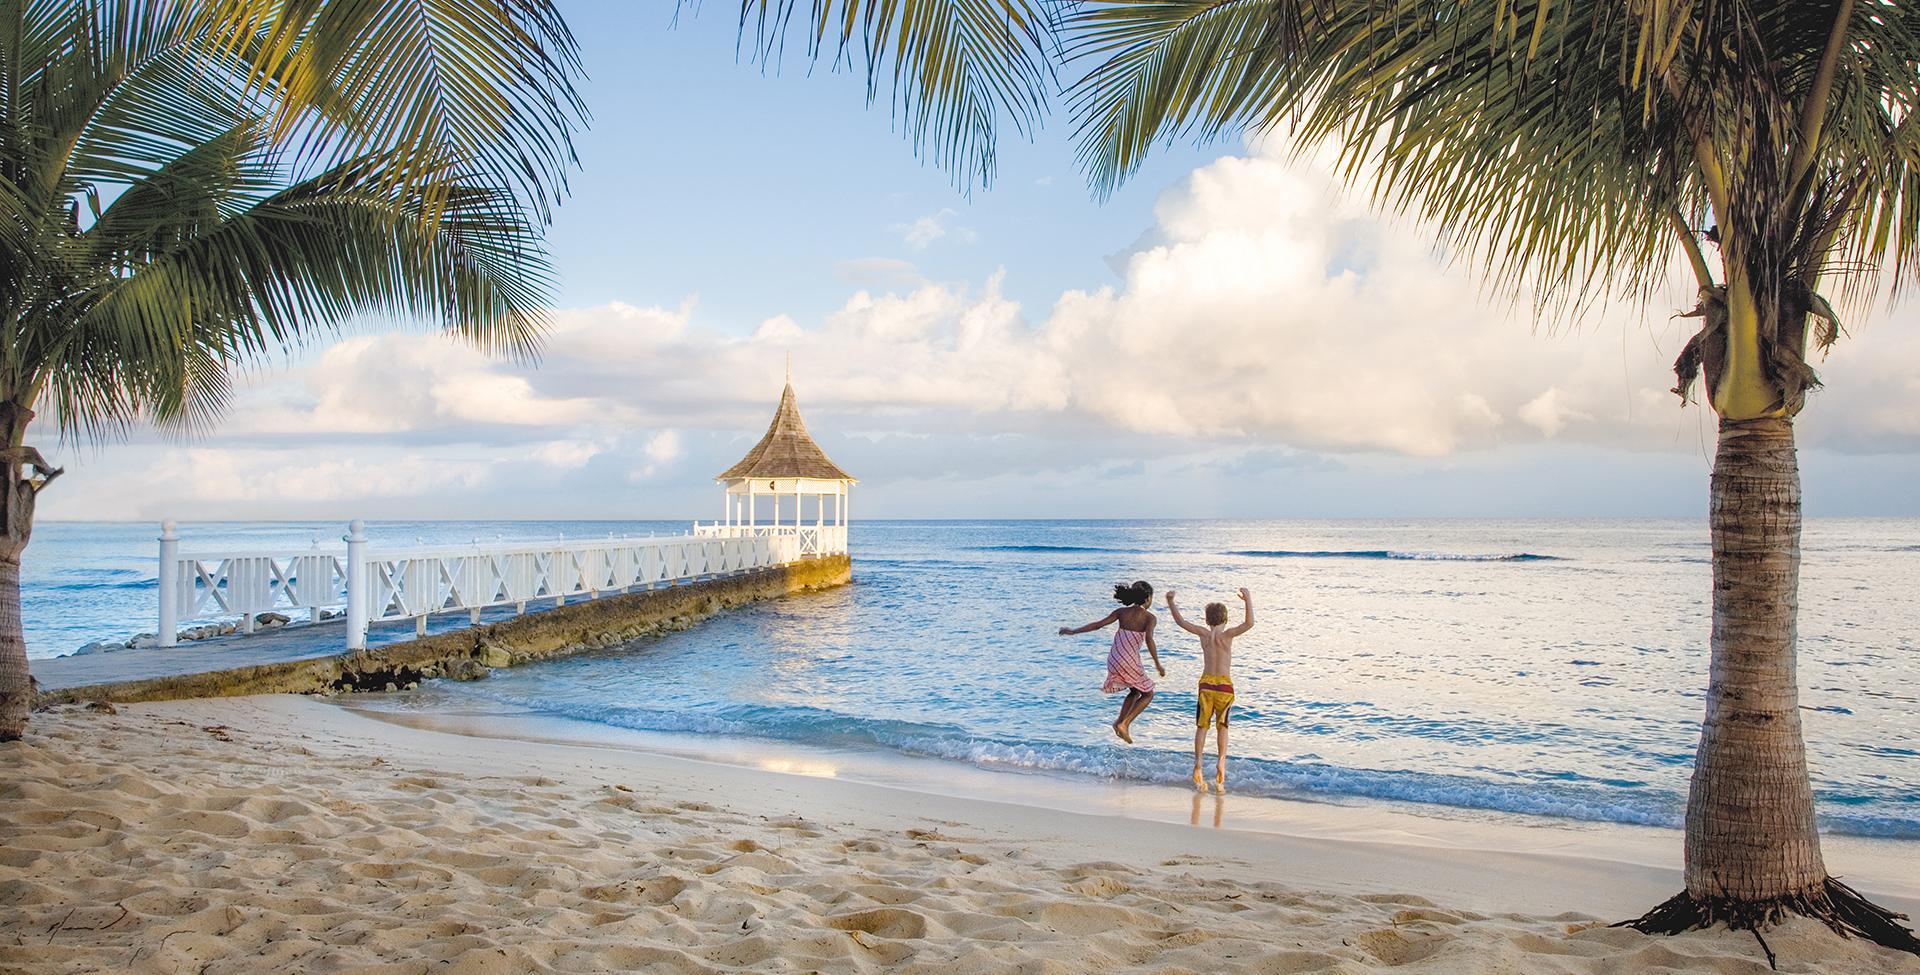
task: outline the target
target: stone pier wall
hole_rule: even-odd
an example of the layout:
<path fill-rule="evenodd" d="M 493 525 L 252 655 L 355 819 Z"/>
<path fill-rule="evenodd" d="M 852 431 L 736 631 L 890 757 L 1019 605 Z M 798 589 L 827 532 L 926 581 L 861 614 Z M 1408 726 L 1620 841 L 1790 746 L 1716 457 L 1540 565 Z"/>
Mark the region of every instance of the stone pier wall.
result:
<path fill-rule="evenodd" d="M 417 639 L 339 655 L 200 673 L 59 689 L 40 695 L 41 705 L 98 701 L 132 702 L 273 693 L 325 693 L 387 689 L 437 677 L 476 679 L 494 669 L 610 646 L 645 635 L 686 628 L 723 611 L 752 602 L 841 585 L 852 579 L 848 555 L 806 559 L 779 567 L 729 577 L 583 601 Z"/>

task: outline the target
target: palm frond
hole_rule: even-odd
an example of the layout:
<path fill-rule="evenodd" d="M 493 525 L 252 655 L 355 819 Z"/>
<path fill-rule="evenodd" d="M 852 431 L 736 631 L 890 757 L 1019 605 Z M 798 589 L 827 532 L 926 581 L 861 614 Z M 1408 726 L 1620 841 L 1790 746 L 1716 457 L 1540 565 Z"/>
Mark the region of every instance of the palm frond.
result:
<path fill-rule="evenodd" d="M 572 162 L 569 138 L 583 117 L 571 85 L 578 72 L 571 39 L 552 4 L 535 0 L 38 0 L 0 6 L 0 318 L 0 401 L 48 412 L 65 436 L 108 437 L 147 420 L 198 432 L 217 418 L 230 390 L 230 370 L 373 319 L 427 322 L 493 353 L 531 359 L 543 330 L 553 277 L 538 226 Z"/>
<path fill-rule="evenodd" d="M 416 187 L 427 183 L 448 158 L 467 160 L 492 184 L 513 190 L 518 201 L 545 219 L 565 193 L 568 172 L 576 163 L 572 135 L 586 123 L 587 110 L 575 86 L 582 72 L 575 40 L 552 0 L 202 0 L 199 23 L 225 50 L 244 53 L 253 64 L 256 82 L 272 89 L 278 106 L 273 129 L 280 139 L 301 138 L 307 156 L 327 163 L 383 153 L 396 159 L 391 175 Z"/>
<path fill-rule="evenodd" d="M 1097 193 L 1105 197 L 1138 168 L 1156 142 L 1192 133 L 1209 139 L 1228 129 L 1262 124 L 1261 98 L 1282 79 L 1274 76 L 1275 67 L 1302 41 L 1301 7 L 1271 0 L 1158 0 L 1154 2 L 1081 7 L 1069 22 L 1073 41 L 1067 56 L 1099 62 L 1071 91 L 1080 159 Z"/>
<path fill-rule="evenodd" d="M 989 185 L 996 169 L 996 147 L 1003 118 L 1020 136 L 1030 136 L 1042 122 L 1054 83 L 1050 45 L 1053 21 L 1049 0 L 811 0 L 804 45 L 807 58 L 837 64 L 858 62 L 867 77 L 869 102 L 877 102 L 885 88 L 899 126 L 919 154 L 952 171 L 960 186 Z M 752 32 L 755 56 L 771 66 L 781 58 L 799 0 L 741 0 L 741 33 Z"/>
<path fill-rule="evenodd" d="M 116 2 L 101 4 L 94 19 L 83 18 L 75 40 L 85 48 L 71 54 L 92 63 L 89 68 L 62 79 L 57 97 L 51 90 L 43 93 L 48 103 L 61 108 L 40 120 L 48 137 L 68 151 L 57 162 L 71 181 L 121 183 L 136 181 L 192 147 L 220 138 L 224 132 L 266 109 L 244 88 L 246 65 L 204 42 L 206 38 L 195 30 L 189 5 Z"/>
<path fill-rule="evenodd" d="M 51 398 L 64 433 L 108 436 L 143 418 L 168 423 L 201 423 L 216 413 L 227 389 L 224 369 L 329 335 L 372 316 L 426 319 L 493 352 L 529 358 L 543 330 L 552 277 L 538 235 L 510 193 L 485 187 L 444 169 L 439 193 L 442 216 L 430 225 L 420 219 L 421 196 L 396 190 L 383 156 L 347 163 L 258 200 L 220 206 L 226 213 L 213 225 L 181 224 L 175 231 L 195 230 L 126 273 L 100 281 L 82 303 L 85 311 L 66 323 L 45 323 Z M 115 234 L 124 232 L 112 210 L 103 221 Z"/>

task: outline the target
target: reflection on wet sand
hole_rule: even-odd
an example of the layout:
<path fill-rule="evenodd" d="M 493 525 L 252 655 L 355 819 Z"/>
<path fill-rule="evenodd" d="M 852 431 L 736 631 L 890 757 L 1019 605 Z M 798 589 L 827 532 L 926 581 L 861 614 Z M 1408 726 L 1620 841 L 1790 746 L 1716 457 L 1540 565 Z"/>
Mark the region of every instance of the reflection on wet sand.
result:
<path fill-rule="evenodd" d="M 1196 792 L 1192 797 L 1190 825 L 1197 826 L 1201 825 L 1201 820 L 1204 800 L 1212 798 L 1212 821 L 1211 825 L 1215 828 L 1221 828 L 1223 824 L 1224 812 L 1224 794 L 1207 794 Z"/>
<path fill-rule="evenodd" d="M 825 778 L 834 778 L 838 776 L 838 767 L 831 763 L 779 758 L 766 758 L 755 762 L 759 767 L 768 771 Z"/>

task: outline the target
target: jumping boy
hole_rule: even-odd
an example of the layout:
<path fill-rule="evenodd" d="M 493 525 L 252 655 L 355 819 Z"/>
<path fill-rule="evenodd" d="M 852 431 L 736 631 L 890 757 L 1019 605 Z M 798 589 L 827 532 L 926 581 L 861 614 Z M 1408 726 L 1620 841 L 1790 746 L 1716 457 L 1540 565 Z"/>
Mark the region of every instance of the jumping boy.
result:
<path fill-rule="evenodd" d="M 1205 628 L 1188 623 L 1177 608 L 1173 590 L 1166 594 L 1167 606 L 1175 624 L 1200 638 L 1203 654 L 1203 675 L 1199 681 L 1192 781 L 1196 789 L 1205 791 L 1202 764 L 1208 725 L 1216 726 L 1218 747 L 1216 763 L 1215 792 L 1224 793 L 1228 729 L 1228 713 L 1235 697 L 1231 676 L 1231 652 L 1233 640 L 1248 631 L 1255 621 L 1249 590 L 1241 588 L 1238 592 L 1245 610 L 1243 623 L 1228 629 L 1228 608 L 1222 603 L 1209 603 L 1204 607 Z"/>

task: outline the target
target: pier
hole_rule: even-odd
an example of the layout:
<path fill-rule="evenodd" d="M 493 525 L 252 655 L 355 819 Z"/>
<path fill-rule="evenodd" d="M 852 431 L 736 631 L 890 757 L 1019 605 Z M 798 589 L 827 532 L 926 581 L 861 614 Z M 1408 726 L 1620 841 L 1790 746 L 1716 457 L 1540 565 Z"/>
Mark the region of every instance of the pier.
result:
<path fill-rule="evenodd" d="M 158 539 L 156 631 L 127 649 L 31 661 L 43 701 L 137 700 L 247 693 L 382 690 L 438 677 L 473 679 L 492 669 L 610 645 L 663 629 L 682 627 L 735 605 L 850 582 L 848 499 L 856 480 L 832 462 L 808 434 L 789 381 L 767 432 L 741 460 L 715 479 L 724 489 L 724 517 L 678 536 L 506 542 L 411 547 L 383 545 L 361 520 L 348 523 L 337 547 L 256 551 L 195 551 L 176 523 L 163 523 Z"/>

